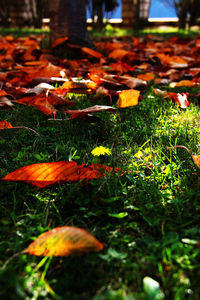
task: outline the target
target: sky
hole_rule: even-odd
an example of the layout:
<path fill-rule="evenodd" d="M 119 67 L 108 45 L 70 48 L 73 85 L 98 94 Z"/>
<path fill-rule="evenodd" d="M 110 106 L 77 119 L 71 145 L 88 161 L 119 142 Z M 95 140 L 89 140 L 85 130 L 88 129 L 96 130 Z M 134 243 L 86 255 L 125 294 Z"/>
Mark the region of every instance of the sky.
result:
<path fill-rule="evenodd" d="M 174 7 L 167 4 L 166 4 L 165 0 L 151 0 L 151 4 L 149 16 L 150 18 L 163 17 L 177 17 Z M 114 12 L 110 15 L 107 16 L 111 17 L 110 16 L 113 18 L 121 18 L 121 0 L 117 0 L 120 4 Z M 169 0 L 171 1 L 173 0 Z"/>

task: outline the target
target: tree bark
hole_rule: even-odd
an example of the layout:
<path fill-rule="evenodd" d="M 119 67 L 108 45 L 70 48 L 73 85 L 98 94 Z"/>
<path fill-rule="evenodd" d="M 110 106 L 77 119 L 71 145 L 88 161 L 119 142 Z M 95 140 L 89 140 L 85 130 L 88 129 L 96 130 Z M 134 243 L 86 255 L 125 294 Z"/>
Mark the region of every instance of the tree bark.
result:
<path fill-rule="evenodd" d="M 133 0 L 133 5 L 134 15 L 133 28 L 136 30 L 140 29 L 140 0 Z"/>
<path fill-rule="evenodd" d="M 87 39 L 86 34 L 86 19 L 85 0 L 54 0 L 49 2 L 49 13 L 51 21 L 50 22 L 50 26 L 52 35 L 52 39 L 56 39 L 56 38 L 68 36 L 72 41 L 78 43 Z"/>
<path fill-rule="evenodd" d="M 98 0 L 96 5 L 97 17 L 97 28 L 100 29 L 102 28 L 103 24 L 103 2 L 102 0 Z"/>
<path fill-rule="evenodd" d="M 178 3 L 175 3 L 176 8 L 178 17 L 179 17 L 179 29 L 184 29 L 186 28 L 187 18 L 187 13 L 189 12 L 189 8 L 190 0 L 183 0 Z"/>
<path fill-rule="evenodd" d="M 198 0 L 193 0 L 191 4 L 190 5 L 190 17 L 189 26 L 191 26 L 196 25 L 197 21 L 197 20 L 200 16 L 200 1 Z"/>

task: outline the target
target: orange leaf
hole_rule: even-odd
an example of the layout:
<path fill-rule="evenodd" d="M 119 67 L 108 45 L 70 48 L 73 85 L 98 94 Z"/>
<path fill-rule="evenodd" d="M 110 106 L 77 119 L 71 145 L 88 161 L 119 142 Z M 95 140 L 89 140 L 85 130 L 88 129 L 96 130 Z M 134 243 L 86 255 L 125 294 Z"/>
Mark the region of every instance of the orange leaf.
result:
<path fill-rule="evenodd" d="M 4 129 L 13 128 L 13 127 L 9 122 L 5 121 L 0 121 L 0 129 Z"/>
<path fill-rule="evenodd" d="M 58 47 L 57 46 L 62 44 L 70 38 L 66 37 L 61 37 L 59 38 L 58 38 L 54 40 L 53 41 L 51 45 L 52 48 Z"/>
<path fill-rule="evenodd" d="M 200 167 L 200 156 L 198 155 L 192 155 L 192 158 L 194 162 L 197 166 L 199 169 Z"/>
<path fill-rule="evenodd" d="M 123 90 L 123 91 L 119 93 L 119 99 L 117 103 L 117 107 L 122 108 L 132 106 L 138 105 L 138 101 L 140 93 L 140 91 L 132 89 L 128 89 L 130 90 Z"/>
<path fill-rule="evenodd" d="M 0 90 L 0 97 L 2 97 L 8 94 L 3 90 Z"/>
<path fill-rule="evenodd" d="M 125 55 L 129 53 L 128 51 L 121 49 L 116 49 L 112 51 L 108 56 L 110 58 L 115 59 L 119 59 L 119 60 L 123 58 Z"/>
<path fill-rule="evenodd" d="M 155 79 L 155 74 L 150 72 L 144 74 L 140 74 L 136 77 L 139 79 L 146 81 L 150 81 Z"/>
<path fill-rule="evenodd" d="M 188 67 L 188 61 L 183 58 L 179 56 L 172 56 L 161 53 L 160 53 L 156 55 L 160 60 L 162 64 L 167 64 L 174 68 L 183 68 Z"/>
<path fill-rule="evenodd" d="M 9 181 L 20 181 L 30 183 L 35 186 L 41 188 L 58 183 L 71 182 L 75 182 L 81 180 L 86 180 L 96 179 L 103 176 L 107 172 L 112 172 L 113 168 L 103 165 L 99 164 L 87 166 L 83 165 L 77 165 L 77 163 L 72 161 L 59 161 L 61 162 L 44 163 L 34 164 L 23 167 L 17 170 L 6 175 L 2 180 Z M 119 173 L 119 169 L 115 168 L 114 171 Z"/>
<path fill-rule="evenodd" d="M 83 53 L 84 53 L 91 57 L 98 58 L 99 58 L 99 59 L 103 57 L 103 55 L 101 53 L 94 50 L 86 47 L 82 47 L 82 49 Z"/>
<path fill-rule="evenodd" d="M 78 90 L 77 91 L 79 92 L 83 90 L 86 94 L 87 89 L 96 89 L 97 87 L 97 83 L 96 83 L 92 81 L 82 82 L 67 81 L 63 83 L 62 88 L 65 89 L 75 92 L 74 91 Z"/>
<path fill-rule="evenodd" d="M 45 62 L 45 64 L 40 64 L 37 66 L 26 66 L 22 68 L 21 67 L 21 71 L 23 71 L 27 73 L 31 81 L 33 78 L 42 77 L 49 77 L 47 78 L 54 77 L 59 77 L 62 70 L 62 68 L 54 65 L 50 63 Z"/>
<path fill-rule="evenodd" d="M 195 86 L 196 84 L 196 83 L 190 80 L 182 80 L 178 82 L 172 82 L 170 83 L 170 87 L 175 87 L 190 86 Z"/>
<path fill-rule="evenodd" d="M 41 235 L 25 249 L 22 253 L 28 253 L 32 255 L 39 256 L 62 256 L 75 255 L 79 255 L 93 251 L 99 251 L 103 249 L 103 244 L 93 237 L 90 233 L 83 229 L 76 227 L 64 226 L 62 227 L 57 227 Z"/>

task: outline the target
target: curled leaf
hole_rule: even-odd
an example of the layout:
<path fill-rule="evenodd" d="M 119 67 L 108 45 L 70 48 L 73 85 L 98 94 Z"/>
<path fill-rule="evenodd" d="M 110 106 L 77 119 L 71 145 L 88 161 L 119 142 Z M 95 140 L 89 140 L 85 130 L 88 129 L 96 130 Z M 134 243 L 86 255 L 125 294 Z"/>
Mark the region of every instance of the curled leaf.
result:
<path fill-rule="evenodd" d="M 78 117 L 83 119 L 89 114 L 98 112 L 105 111 L 115 112 L 115 108 L 111 106 L 95 105 L 96 106 L 89 107 L 85 109 L 79 110 L 65 110 L 64 112 L 71 115 L 70 119 L 73 119 Z"/>
<path fill-rule="evenodd" d="M 101 243 L 88 232 L 85 230 L 80 228 L 67 226 L 57 227 L 41 235 L 25 249 L 22 253 L 28 253 L 32 255 L 39 256 L 58 256 L 79 255 L 94 251 L 99 251 L 103 249 L 103 244 Z"/>
<path fill-rule="evenodd" d="M 167 148 L 168 150 L 176 148 L 182 148 L 186 150 L 191 156 L 194 162 L 199 169 L 200 167 L 200 155 L 193 155 L 191 151 L 185 146 L 181 145 L 176 145 L 178 146 L 172 147 Z"/>

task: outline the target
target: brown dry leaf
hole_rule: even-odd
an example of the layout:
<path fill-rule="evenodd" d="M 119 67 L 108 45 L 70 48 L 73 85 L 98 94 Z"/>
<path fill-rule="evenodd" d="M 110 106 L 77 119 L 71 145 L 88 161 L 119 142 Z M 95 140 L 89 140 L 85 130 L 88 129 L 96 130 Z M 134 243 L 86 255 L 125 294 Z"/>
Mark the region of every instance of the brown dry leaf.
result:
<path fill-rule="evenodd" d="M 142 80 L 138 78 L 134 77 L 123 76 L 124 80 L 123 82 L 122 80 L 123 83 L 131 89 L 142 87 L 146 87 L 147 85 L 146 81 Z"/>
<path fill-rule="evenodd" d="M 47 115 L 51 115 L 56 113 L 57 111 L 54 106 L 55 105 L 65 105 L 67 102 L 65 100 L 58 96 L 53 95 L 49 95 L 48 97 L 42 94 L 41 95 L 39 94 L 40 95 L 31 96 L 22 98 L 18 100 L 15 100 L 14 102 L 26 105 L 34 106 L 41 110 L 41 111 Z"/>
<path fill-rule="evenodd" d="M 11 102 L 7 97 L 2 96 L 1 98 L 0 96 L 0 107 L 7 108 L 11 106 L 13 106 L 12 100 Z"/>
<path fill-rule="evenodd" d="M 78 117 L 83 119 L 89 114 L 95 113 L 98 112 L 106 111 L 115 112 L 115 108 L 111 106 L 104 106 L 100 105 L 96 105 L 85 109 L 79 110 L 65 110 L 64 112 L 71 115 L 70 119 L 73 119 Z"/>
<path fill-rule="evenodd" d="M 119 93 L 119 98 L 117 103 L 117 107 L 122 108 L 128 107 L 130 106 L 134 106 L 138 105 L 138 101 L 140 93 L 140 91 L 132 89 L 128 89 L 130 90 L 124 90 Z"/>
<path fill-rule="evenodd" d="M 173 100 L 176 103 L 182 108 L 187 108 L 190 104 L 189 100 L 188 99 L 189 93 L 175 93 L 169 92 L 165 90 L 164 91 L 159 89 L 155 89 L 153 90 L 156 95 Z"/>
<path fill-rule="evenodd" d="M 57 227 L 49 231 L 42 234 L 25 249 L 22 253 L 28 253 L 32 255 L 39 256 L 60 256 L 77 255 L 81 255 L 93 251 L 99 251 L 103 249 L 103 244 L 93 237 L 90 233 L 83 229 L 71 226 L 65 226 L 61 227 Z"/>

